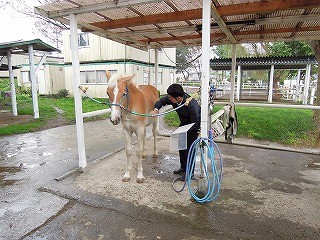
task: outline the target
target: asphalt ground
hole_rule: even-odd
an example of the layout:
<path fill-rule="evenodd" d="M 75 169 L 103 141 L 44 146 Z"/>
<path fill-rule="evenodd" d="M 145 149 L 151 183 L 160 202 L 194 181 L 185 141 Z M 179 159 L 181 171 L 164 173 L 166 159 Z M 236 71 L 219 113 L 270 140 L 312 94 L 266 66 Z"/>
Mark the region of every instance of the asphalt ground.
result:
<path fill-rule="evenodd" d="M 216 201 L 203 204 L 196 203 L 191 197 L 187 189 L 178 194 L 172 187 L 172 181 L 176 176 L 171 172 L 180 166 L 177 151 L 170 151 L 170 138 L 163 136 L 158 136 L 159 159 L 151 158 L 152 140 L 148 141 L 148 158 L 143 160 L 144 174 L 147 180 L 142 184 L 136 183 L 134 173 L 129 183 L 123 183 L 121 179 L 125 169 L 126 154 L 123 148 L 124 141 L 121 126 L 113 126 L 107 120 L 83 124 L 85 128 L 86 154 L 90 166 L 83 172 L 72 171 L 78 166 L 75 126 L 65 126 L 44 131 L 0 138 L 0 239 L 319 239 L 320 233 L 320 154 L 311 154 L 284 148 L 280 150 L 273 149 L 271 145 L 255 143 L 254 147 L 244 145 L 248 143 L 241 139 L 235 144 L 218 143 L 224 162 L 223 177 L 220 194 Z M 196 177 L 200 173 L 196 169 Z M 180 181 L 176 187 L 182 186 Z"/>

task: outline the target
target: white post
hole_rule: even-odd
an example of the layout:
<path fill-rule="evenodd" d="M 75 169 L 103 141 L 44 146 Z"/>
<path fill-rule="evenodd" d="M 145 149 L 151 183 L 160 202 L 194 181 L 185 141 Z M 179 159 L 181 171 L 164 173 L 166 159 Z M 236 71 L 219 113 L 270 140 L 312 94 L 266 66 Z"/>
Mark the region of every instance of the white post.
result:
<path fill-rule="evenodd" d="M 30 78 L 32 89 L 32 95 L 33 105 L 34 117 L 35 119 L 39 118 L 38 97 L 37 99 L 37 83 L 35 74 L 34 61 L 33 47 L 32 45 L 28 45 L 29 62 L 30 68 Z"/>
<path fill-rule="evenodd" d="M 301 70 L 299 69 L 298 71 L 296 83 L 295 92 L 294 97 L 295 95 L 294 100 L 296 102 L 297 102 L 299 97 L 300 91 L 300 80 Z"/>
<path fill-rule="evenodd" d="M 71 44 L 72 59 L 73 81 L 73 87 L 75 103 L 76 123 L 77 137 L 78 149 L 79 167 L 84 168 L 87 166 L 85 150 L 84 133 L 83 124 L 82 101 L 80 91 L 78 87 L 80 86 L 80 67 L 79 60 L 78 39 L 77 16 L 74 14 L 69 14 L 70 22 Z"/>
<path fill-rule="evenodd" d="M 235 87 L 235 76 L 236 60 L 236 44 L 233 44 L 232 47 L 232 58 L 231 75 L 231 85 L 230 98 L 230 102 L 234 103 Z"/>
<path fill-rule="evenodd" d="M 155 88 L 158 89 L 159 73 L 159 52 L 158 48 L 153 49 L 155 50 Z"/>
<path fill-rule="evenodd" d="M 238 65 L 237 78 L 237 91 L 236 95 L 237 97 L 237 101 L 240 101 L 240 97 L 241 83 L 241 67 L 242 66 Z"/>
<path fill-rule="evenodd" d="M 311 90 L 311 92 L 309 104 L 312 105 L 314 104 L 314 100 L 316 89 L 314 86 Z"/>
<path fill-rule="evenodd" d="M 311 65 L 312 64 L 308 63 L 306 68 L 306 72 L 304 85 L 303 98 L 303 104 L 307 104 L 309 90 L 310 76 L 311 69 Z"/>
<path fill-rule="evenodd" d="M 202 74 L 201 97 L 201 137 L 207 138 L 208 134 L 208 110 L 209 88 L 210 66 L 210 34 L 211 4 L 211 0 L 203 0 L 202 15 Z"/>
<path fill-rule="evenodd" d="M 8 62 L 9 76 L 10 80 L 11 96 L 12 113 L 14 116 L 18 116 L 17 109 L 16 93 L 14 79 L 12 63 L 11 52 L 11 50 L 8 50 L 7 53 Z"/>
<path fill-rule="evenodd" d="M 274 70 L 274 64 L 272 64 L 271 67 L 270 71 L 269 86 L 268 101 L 268 102 L 272 102 L 273 96 L 273 86 Z"/>

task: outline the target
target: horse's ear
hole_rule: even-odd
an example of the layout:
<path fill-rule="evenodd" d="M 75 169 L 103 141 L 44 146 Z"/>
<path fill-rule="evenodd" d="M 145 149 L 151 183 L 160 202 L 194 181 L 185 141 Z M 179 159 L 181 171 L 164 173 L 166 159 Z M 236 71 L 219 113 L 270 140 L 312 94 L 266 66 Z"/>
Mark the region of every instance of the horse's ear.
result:
<path fill-rule="evenodd" d="M 128 76 L 124 78 L 127 83 L 129 82 L 134 78 L 135 74 L 131 76 Z"/>
<path fill-rule="evenodd" d="M 106 72 L 106 76 L 109 81 L 111 77 L 111 74 L 107 69 Z"/>

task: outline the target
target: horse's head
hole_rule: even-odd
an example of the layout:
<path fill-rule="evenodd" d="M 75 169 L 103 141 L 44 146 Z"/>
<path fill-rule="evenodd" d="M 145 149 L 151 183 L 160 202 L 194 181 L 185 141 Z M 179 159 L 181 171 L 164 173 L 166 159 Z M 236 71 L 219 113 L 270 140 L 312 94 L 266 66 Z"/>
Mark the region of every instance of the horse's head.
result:
<path fill-rule="evenodd" d="M 120 106 L 122 106 L 123 102 L 126 101 L 127 89 L 127 85 L 134 76 L 135 75 L 131 76 L 124 77 L 121 75 L 117 73 L 110 76 L 110 72 L 107 72 L 108 84 L 107 93 L 109 97 L 109 99 L 111 111 L 110 121 L 115 125 L 119 124 L 121 119 L 121 110 Z"/>

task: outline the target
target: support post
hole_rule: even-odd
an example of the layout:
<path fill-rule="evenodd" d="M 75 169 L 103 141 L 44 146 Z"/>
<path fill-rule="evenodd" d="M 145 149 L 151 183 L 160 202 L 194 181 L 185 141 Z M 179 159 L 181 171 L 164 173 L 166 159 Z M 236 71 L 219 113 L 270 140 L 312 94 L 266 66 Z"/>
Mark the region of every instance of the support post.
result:
<path fill-rule="evenodd" d="M 153 49 L 155 50 L 155 88 L 158 89 L 159 73 L 159 52 L 158 48 Z"/>
<path fill-rule="evenodd" d="M 294 98 L 294 102 L 297 102 L 300 94 L 300 82 L 301 70 L 299 69 L 298 71 L 296 83 L 295 90 Z"/>
<path fill-rule="evenodd" d="M 234 103 L 235 89 L 235 76 L 236 60 L 236 44 L 233 44 L 232 47 L 232 58 L 231 75 L 231 85 L 230 98 L 230 102 Z"/>
<path fill-rule="evenodd" d="M 274 64 L 272 64 L 271 67 L 270 71 L 269 86 L 268 98 L 268 102 L 270 102 L 271 104 L 273 97 L 273 86 L 274 70 Z"/>
<path fill-rule="evenodd" d="M 303 99 L 303 105 L 308 104 L 309 87 L 310 83 L 310 79 L 311 65 L 312 64 L 308 63 L 306 68 L 306 72 L 304 84 Z"/>
<path fill-rule="evenodd" d="M 241 76 L 242 78 L 241 73 L 241 65 L 238 65 L 237 78 L 237 90 L 236 94 L 237 98 L 237 101 L 240 101 L 241 83 Z"/>
<path fill-rule="evenodd" d="M 34 63 L 34 58 L 33 47 L 32 45 L 28 45 L 29 62 L 30 66 L 30 78 L 32 90 L 32 98 L 33 104 L 34 118 L 37 119 L 39 118 L 39 111 L 37 93 L 37 84 L 35 72 Z"/>
<path fill-rule="evenodd" d="M 76 124 L 77 138 L 78 148 L 79 168 L 84 168 L 87 166 L 85 150 L 84 134 L 83 123 L 83 118 L 82 101 L 80 91 L 78 87 L 80 86 L 80 66 L 79 61 L 78 38 L 77 17 L 74 13 L 69 15 L 70 19 L 71 44 L 72 60 L 73 83 L 74 98 L 75 102 Z"/>
<path fill-rule="evenodd" d="M 9 75 L 10 81 L 11 97 L 12 113 L 14 116 L 18 116 L 17 109 L 16 93 L 14 79 L 12 63 L 11 52 L 11 50 L 8 50 L 7 53 L 8 63 Z M 1 67 L 1 63 L 0 65 Z"/>
<path fill-rule="evenodd" d="M 208 138 L 208 131 L 209 125 L 208 121 L 209 115 L 209 108 L 208 104 L 209 94 L 209 88 L 210 66 L 210 30 L 211 8 L 211 0 L 203 0 L 202 15 L 202 73 L 201 78 L 202 82 L 201 87 L 201 138 Z M 197 196 L 204 196 L 207 190 L 207 186 L 206 179 L 203 174 L 204 171 L 203 168 L 207 167 L 200 164 L 201 172 L 200 176 L 198 180 L 198 185 Z M 207 159 L 207 152 L 205 152 L 204 158 Z"/>

